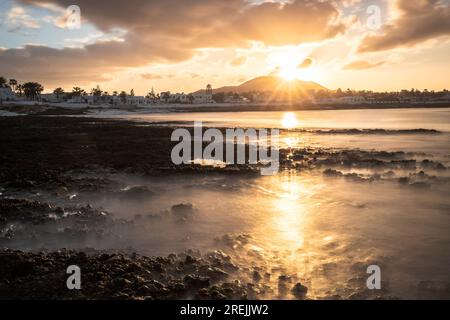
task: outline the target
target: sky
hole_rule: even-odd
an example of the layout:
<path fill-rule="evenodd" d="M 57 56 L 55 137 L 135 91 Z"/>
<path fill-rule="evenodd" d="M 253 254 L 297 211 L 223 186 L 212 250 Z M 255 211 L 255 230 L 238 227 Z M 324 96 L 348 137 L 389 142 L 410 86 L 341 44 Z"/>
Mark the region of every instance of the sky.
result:
<path fill-rule="evenodd" d="M 227 85 L 237 85 L 258 76 L 271 75 L 316 82 L 332 90 L 339 88 L 360 90 L 393 91 L 412 88 L 434 90 L 450 89 L 450 0 L 200 0 L 115 0 L 103 1 L 81 0 L 0 0 L 0 75 L 23 82 L 39 81 L 48 93 L 58 86 L 70 91 L 75 85 L 88 90 L 98 85 L 108 92 L 134 89 L 137 94 L 146 95 L 153 87 L 155 91 L 190 92 L 203 88 L 210 83 L 215 88 Z"/>

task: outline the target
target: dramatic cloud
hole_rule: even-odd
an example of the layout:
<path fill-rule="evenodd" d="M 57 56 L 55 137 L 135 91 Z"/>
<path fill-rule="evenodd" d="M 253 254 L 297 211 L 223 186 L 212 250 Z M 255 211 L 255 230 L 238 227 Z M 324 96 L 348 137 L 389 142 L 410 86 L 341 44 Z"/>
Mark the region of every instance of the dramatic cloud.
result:
<path fill-rule="evenodd" d="M 361 70 L 373 68 L 377 67 L 384 64 L 386 62 L 382 61 L 375 63 L 371 63 L 367 61 L 359 60 L 360 61 L 355 61 L 345 65 L 343 68 L 343 69 L 348 70 Z"/>
<path fill-rule="evenodd" d="M 427 40 L 441 36 L 450 36 L 450 5 L 448 0 L 397 0 L 397 7 L 399 11 L 399 17 L 390 24 L 386 25 L 383 29 L 383 34 L 379 35 L 371 35 L 364 38 L 359 49 L 360 52 L 378 51 L 386 50 L 402 46 L 411 46 Z"/>
<path fill-rule="evenodd" d="M 5 77 L 13 77 L 21 81 L 39 80 L 48 86 L 57 86 L 67 84 L 76 84 L 81 85 L 93 82 L 109 80 L 111 78 L 110 73 L 123 70 L 129 67 L 147 64 L 150 56 L 152 61 L 162 62 L 173 61 L 181 61 L 189 58 L 193 52 L 187 51 L 181 51 L 169 44 L 159 43 L 152 44 L 146 43 L 141 43 L 138 50 L 134 47 L 137 43 L 134 39 L 128 38 L 129 42 L 121 42 L 113 41 L 97 43 L 80 48 L 70 48 L 58 49 L 41 46 L 28 45 L 22 48 L 10 49 L 0 49 L 0 69 Z"/>
<path fill-rule="evenodd" d="M 59 78 L 60 85 L 78 80 L 95 81 L 105 78 L 105 74 L 131 67 L 142 66 L 157 62 L 177 62 L 188 59 L 194 55 L 197 49 L 205 48 L 238 47 L 247 47 L 251 41 L 258 41 L 270 45 L 298 44 L 304 42 L 319 41 L 333 37 L 345 31 L 345 25 L 339 22 L 340 14 L 333 1 L 311 0 L 294 0 L 286 3 L 272 2 L 263 2 L 256 5 L 246 0 L 150 0 L 111 0 L 106 3 L 102 1 L 78 0 L 83 21 L 88 21 L 107 34 L 116 27 L 126 31 L 123 42 L 113 41 L 90 44 L 80 48 L 55 49 L 29 46 L 22 48 L 0 50 L 0 68 L 5 75 L 23 79 L 35 78 L 48 83 Z M 64 8 L 72 4 L 72 0 L 21 0 L 22 3 L 53 8 Z"/>

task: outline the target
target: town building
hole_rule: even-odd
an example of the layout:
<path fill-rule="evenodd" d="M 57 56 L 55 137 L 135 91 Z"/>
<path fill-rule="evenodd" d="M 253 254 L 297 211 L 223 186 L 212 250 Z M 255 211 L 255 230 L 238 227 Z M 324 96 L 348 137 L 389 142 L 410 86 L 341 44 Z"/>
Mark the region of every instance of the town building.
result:
<path fill-rule="evenodd" d="M 5 87 L 0 87 L 0 102 L 5 101 L 13 101 L 17 100 L 17 98 L 15 94 L 9 86 Z"/>
<path fill-rule="evenodd" d="M 212 87 L 209 83 L 206 88 L 206 90 L 202 90 L 194 93 L 192 94 L 194 99 L 193 100 L 194 103 L 201 104 L 209 104 L 214 103 L 213 96 L 213 92 Z"/>

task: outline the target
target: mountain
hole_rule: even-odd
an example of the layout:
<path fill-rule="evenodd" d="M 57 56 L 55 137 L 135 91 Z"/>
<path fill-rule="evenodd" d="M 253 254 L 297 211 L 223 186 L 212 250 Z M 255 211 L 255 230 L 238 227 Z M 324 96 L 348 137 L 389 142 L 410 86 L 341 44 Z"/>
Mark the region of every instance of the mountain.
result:
<path fill-rule="evenodd" d="M 310 92 L 313 91 L 323 90 L 328 91 L 328 89 L 314 82 L 295 80 L 288 81 L 278 76 L 261 76 L 245 82 L 237 86 L 226 86 L 214 89 L 213 88 L 213 93 L 226 93 L 230 92 L 237 93 L 258 92 L 262 92 L 270 96 L 270 100 L 281 100 L 285 101 L 306 98 L 308 97 Z M 196 92 L 203 92 L 206 90 L 200 90 Z"/>
<path fill-rule="evenodd" d="M 305 81 L 297 80 L 293 80 L 287 81 L 280 77 L 274 76 L 261 76 L 245 82 L 238 86 L 227 86 L 219 88 L 213 90 L 214 93 L 225 92 L 233 92 L 240 93 L 254 91 L 271 91 L 269 92 L 278 91 L 291 91 L 304 92 L 312 90 L 328 90 L 328 89 L 314 82 Z"/>

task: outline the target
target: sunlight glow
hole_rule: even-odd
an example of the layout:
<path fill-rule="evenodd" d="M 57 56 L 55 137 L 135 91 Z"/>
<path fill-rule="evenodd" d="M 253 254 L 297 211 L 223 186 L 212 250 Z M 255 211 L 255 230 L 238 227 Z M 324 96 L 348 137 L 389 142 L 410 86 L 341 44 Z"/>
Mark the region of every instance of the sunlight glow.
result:
<path fill-rule="evenodd" d="M 307 57 L 297 51 L 299 50 L 287 49 L 286 50 L 272 54 L 269 59 L 269 62 L 274 64 L 277 70 L 276 74 L 282 78 L 287 81 L 299 80 L 306 81 L 312 81 L 319 82 L 323 76 L 323 71 L 316 66 L 311 66 L 302 68 L 298 65 Z"/>
<path fill-rule="evenodd" d="M 298 121 L 294 113 L 290 112 L 288 112 L 284 114 L 281 122 L 283 128 L 290 129 L 295 127 L 298 125 Z"/>

